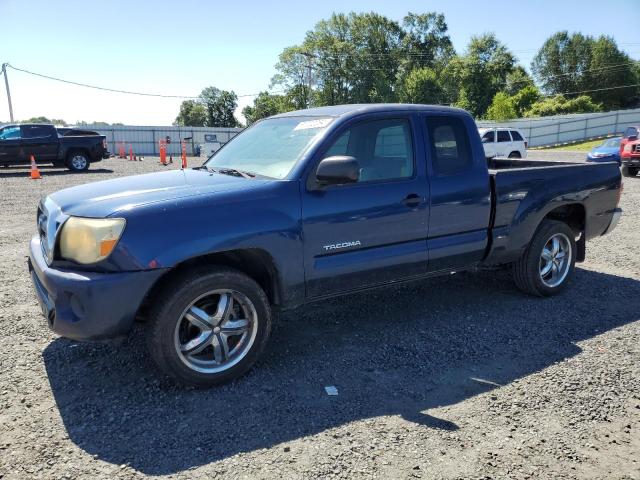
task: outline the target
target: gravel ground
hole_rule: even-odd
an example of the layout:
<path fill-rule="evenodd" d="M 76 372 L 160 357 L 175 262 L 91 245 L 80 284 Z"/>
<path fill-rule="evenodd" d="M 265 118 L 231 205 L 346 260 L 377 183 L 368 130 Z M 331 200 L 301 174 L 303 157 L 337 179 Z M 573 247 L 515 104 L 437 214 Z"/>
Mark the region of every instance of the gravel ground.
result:
<path fill-rule="evenodd" d="M 622 204 L 626 214 L 613 234 L 588 243 L 587 261 L 579 266 L 571 286 L 557 298 L 541 299 L 528 297 L 515 290 L 507 271 L 463 274 L 326 302 L 281 316 L 275 326 L 270 344 L 260 364 L 239 382 L 209 391 L 183 390 L 156 376 L 145 356 L 142 325 L 121 344 L 81 344 L 56 337 L 47 330 L 32 292 L 25 261 L 27 243 L 35 228 L 35 209 L 40 196 L 71 185 L 166 168 L 149 158 L 137 163 L 114 159 L 97 164 L 89 173 L 76 175 L 45 168 L 41 181 L 30 181 L 24 168 L 0 169 L 0 346 L 0 478 L 136 478 L 161 475 L 183 478 L 533 478 L 640 479 L 640 254 L 640 178 L 626 180 Z M 336 386 L 339 396 L 327 396 L 324 386 Z M 561 153 L 561 159 L 583 158 L 583 154 Z M 531 152 L 530 157 L 547 158 L 550 152 Z"/>

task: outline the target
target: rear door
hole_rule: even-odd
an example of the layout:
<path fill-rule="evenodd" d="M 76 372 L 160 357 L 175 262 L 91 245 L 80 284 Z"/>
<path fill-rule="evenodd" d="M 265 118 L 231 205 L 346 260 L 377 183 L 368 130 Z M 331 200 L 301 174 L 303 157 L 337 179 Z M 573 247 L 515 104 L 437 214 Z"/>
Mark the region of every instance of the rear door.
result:
<path fill-rule="evenodd" d="M 414 139 L 420 138 L 419 127 L 413 117 L 394 114 L 392 118 L 376 116 L 365 120 L 356 120 L 346 125 L 326 142 L 328 147 L 319 152 L 302 194 L 302 207 L 305 268 L 308 298 L 326 296 L 423 275 L 427 272 L 428 185 L 426 179 L 423 144 Z M 313 187 L 316 167 L 320 159 L 336 155 L 354 156 L 360 165 L 360 178 L 357 183 L 331 186 L 321 189 Z"/>
<path fill-rule="evenodd" d="M 24 154 L 28 160 L 32 154 L 37 162 L 52 162 L 57 158 L 58 144 L 58 138 L 57 131 L 53 125 L 21 125 L 21 135 L 23 140 Z"/>
<path fill-rule="evenodd" d="M 491 209 L 490 182 L 485 158 L 480 145 L 474 145 L 470 140 L 470 134 L 476 135 L 474 120 L 467 116 L 447 114 L 429 114 L 424 120 L 428 160 L 427 164 L 430 186 L 430 208 L 428 242 L 429 271 L 456 270 L 482 260 L 488 241 L 488 228 Z"/>
<path fill-rule="evenodd" d="M 497 133 L 496 152 L 498 157 L 507 157 L 513 150 L 513 146 L 511 137 L 509 131 L 502 129 L 498 129 Z"/>

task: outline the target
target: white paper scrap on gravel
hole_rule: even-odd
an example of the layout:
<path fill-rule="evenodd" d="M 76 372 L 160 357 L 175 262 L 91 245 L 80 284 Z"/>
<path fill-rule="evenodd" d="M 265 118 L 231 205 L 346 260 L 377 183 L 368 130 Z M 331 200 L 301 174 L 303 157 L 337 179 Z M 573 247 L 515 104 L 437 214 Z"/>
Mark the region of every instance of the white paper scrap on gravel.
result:
<path fill-rule="evenodd" d="M 336 396 L 338 395 L 338 391 L 336 387 L 334 386 L 326 386 L 325 389 L 326 393 L 331 396 Z"/>

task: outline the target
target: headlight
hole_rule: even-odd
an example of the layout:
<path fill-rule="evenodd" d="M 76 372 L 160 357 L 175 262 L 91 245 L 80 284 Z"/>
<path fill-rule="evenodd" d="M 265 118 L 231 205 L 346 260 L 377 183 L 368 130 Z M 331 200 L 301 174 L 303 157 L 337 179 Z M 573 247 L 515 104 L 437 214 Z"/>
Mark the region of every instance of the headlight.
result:
<path fill-rule="evenodd" d="M 65 259 L 75 261 L 82 264 L 88 264 L 95 263 L 109 256 L 115 247 L 125 227 L 125 219 L 121 218 L 107 219 L 98 219 L 75 217 L 71 217 L 64 223 L 60 236 L 60 254 Z"/>

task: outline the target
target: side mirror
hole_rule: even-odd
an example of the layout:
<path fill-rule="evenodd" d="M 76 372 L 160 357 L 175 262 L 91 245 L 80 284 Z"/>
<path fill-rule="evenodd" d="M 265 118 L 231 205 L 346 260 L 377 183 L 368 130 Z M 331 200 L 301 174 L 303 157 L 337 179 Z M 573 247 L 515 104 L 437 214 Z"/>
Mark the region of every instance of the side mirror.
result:
<path fill-rule="evenodd" d="M 487 137 L 483 137 L 482 140 L 482 142 L 483 144 L 488 143 L 493 143 L 493 140 L 491 138 Z"/>
<path fill-rule="evenodd" d="M 357 161 L 354 157 L 348 156 L 332 156 L 324 159 L 319 163 L 316 173 L 316 178 L 318 183 L 323 186 L 343 184 L 354 183 L 359 180 L 360 169 Z"/>

